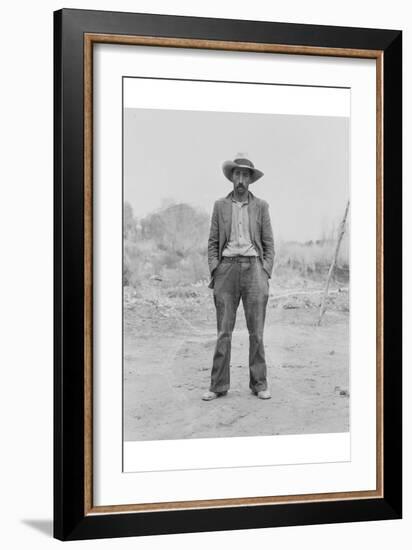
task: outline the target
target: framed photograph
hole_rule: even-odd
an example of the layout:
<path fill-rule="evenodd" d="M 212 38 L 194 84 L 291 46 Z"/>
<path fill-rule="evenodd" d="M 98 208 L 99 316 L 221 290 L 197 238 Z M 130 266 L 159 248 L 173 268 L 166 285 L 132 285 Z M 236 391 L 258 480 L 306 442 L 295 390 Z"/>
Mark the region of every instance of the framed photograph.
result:
<path fill-rule="evenodd" d="M 55 13 L 55 204 L 54 537 L 68 540 L 401 518 L 402 511 L 402 395 L 401 390 L 402 252 L 402 31 L 63 9 Z"/>

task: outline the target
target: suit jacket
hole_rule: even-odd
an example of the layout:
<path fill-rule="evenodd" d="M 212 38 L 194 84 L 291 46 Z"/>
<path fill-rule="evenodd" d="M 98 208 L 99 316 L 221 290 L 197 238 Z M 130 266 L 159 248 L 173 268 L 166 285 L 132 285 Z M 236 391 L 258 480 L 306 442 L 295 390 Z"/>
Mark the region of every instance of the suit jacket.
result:
<path fill-rule="evenodd" d="M 275 255 L 273 234 L 270 220 L 268 203 L 262 199 L 255 197 L 249 190 L 249 196 L 248 211 L 250 238 L 263 264 L 265 270 L 269 277 L 271 277 Z M 233 191 L 225 197 L 217 200 L 214 205 L 208 242 L 208 259 L 209 269 L 212 277 L 209 286 L 212 289 L 214 285 L 214 272 L 222 258 L 222 252 L 230 237 L 232 221 L 232 203 Z"/>

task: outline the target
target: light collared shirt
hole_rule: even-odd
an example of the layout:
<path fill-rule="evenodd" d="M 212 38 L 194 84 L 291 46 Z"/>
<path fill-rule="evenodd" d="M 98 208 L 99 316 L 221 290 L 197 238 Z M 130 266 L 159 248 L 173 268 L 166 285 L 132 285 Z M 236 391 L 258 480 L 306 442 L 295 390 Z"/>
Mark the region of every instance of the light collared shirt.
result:
<path fill-rule="evenodd" d="M 222 252 L 222 256 L 259 256 L 251 241 L 249 227 L 248 205 L 249 199 L 242 202 L 236 201 L 232 196 L 232 218 L 230 239 Z"/>

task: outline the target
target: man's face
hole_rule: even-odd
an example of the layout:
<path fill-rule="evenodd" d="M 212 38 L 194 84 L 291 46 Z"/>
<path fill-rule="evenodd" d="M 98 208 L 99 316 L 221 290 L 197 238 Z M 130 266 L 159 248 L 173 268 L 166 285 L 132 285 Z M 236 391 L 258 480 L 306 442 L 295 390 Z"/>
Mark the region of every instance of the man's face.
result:
<path fill-rule="evenodd" d="M 232 181 L 234 186 L 234 190 L 237 191 L 241 194 L 248 190 L 251 178 L 251 174 L 249 169 L 245 168 L 235 168 L 232 173 Z"/>

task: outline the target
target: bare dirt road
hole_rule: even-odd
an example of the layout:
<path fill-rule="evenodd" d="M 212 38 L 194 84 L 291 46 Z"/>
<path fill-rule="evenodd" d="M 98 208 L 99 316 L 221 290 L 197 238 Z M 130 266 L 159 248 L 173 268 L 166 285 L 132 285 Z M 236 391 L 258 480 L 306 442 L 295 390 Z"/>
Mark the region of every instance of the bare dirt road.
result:
<path fill-rule="evenodd" d="M 231 388 L 227 396 L 208 402 L 201 401 L 201 395 L 209 386 L 211 364 L 216 335 L 215 316 L 211 291 L 204 287 L 184 295 L 159 292 L 150 299 L 130 301 L 124 311 L 124 440 L 129 441 L 287 434 L 299 434 L 345 432 L 349 430 L 349 319 L 347 292 L 332 297 L 321 327 L 316 325 L 318 312 L 319 294 L 312 300 L 299 293 L 283 301 L 270 297 L 265 328 L 265 345 L 268 370 L 268 380 L 273 399 L 265 401 L 257 399 L 248 389 L 248 338 L 242 305 L 239 307 L 232 345 L 231 374 Z"/>

